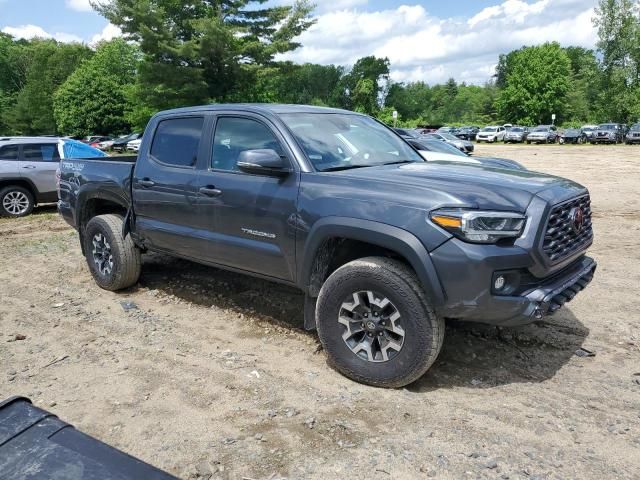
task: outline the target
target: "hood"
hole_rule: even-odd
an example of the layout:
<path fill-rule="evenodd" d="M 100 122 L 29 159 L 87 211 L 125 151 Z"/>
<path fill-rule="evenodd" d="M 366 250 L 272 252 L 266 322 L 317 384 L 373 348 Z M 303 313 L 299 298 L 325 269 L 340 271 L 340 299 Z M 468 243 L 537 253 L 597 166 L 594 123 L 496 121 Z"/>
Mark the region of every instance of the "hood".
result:
<path fill-rule="evenodd" d="M 338 191 L 348 184 L 350 193 L 343 190 L 338 196 L 364 195 L 372 201 L 387 201 L 391 203 L 398 203 L 430 209 L 446 206 L 458 206 L 470 208 L 492 209 L 524 212 L 534 195 L 549 189 L 557 189 L 553 196 L 568 196 L 584 190 L 582 186 L 566 179 L 525 170 L 498 168 L 491 166 L 443 162 L 418 163 L 354 169 L 326 174 Z"/>

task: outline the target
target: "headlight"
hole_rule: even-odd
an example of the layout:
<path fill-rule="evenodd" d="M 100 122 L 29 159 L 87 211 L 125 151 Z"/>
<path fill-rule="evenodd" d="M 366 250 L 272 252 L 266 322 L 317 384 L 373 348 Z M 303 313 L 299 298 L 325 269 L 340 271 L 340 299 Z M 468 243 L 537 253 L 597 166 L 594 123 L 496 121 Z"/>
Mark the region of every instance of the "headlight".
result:
<path fill-rule="evenodd" d="M 516 238 L 520 236 L 526 223 L 526 216 L 514 212 L 482 211 L 455 209 L 444 209 L 435 211 L 430 214 L 431 221 L 463 240 L 468 242 L 489 244 L 505 238 Z"/>

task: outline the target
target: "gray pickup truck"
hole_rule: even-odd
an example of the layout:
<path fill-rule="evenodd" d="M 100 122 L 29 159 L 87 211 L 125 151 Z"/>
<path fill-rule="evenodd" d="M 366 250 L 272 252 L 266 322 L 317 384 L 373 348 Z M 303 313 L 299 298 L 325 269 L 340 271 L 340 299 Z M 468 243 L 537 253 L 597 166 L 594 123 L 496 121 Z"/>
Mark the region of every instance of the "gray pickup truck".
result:
<path fill-rule="evenodd" d="M 566 179 L 529 171 L 462 164 L 427 163 L 414 148 L 393 131 L 370 117 L 342 110 L 287 105 L 214 105 L 161 112 L 152 118 L 145 132 L 137 158 L 61 161 L 58 210 L 79 233 L 81 247 L 96 283 L 106 290 L 120 290 L 136 284 L 141 272 L 141 254 L 150 250 L 295 286 L 305 293 L 305 327 L 317 330 L 331 365 L 349 378 L 375 386 L 400 387 L 420 378 L 434 362 L 442 346 L 446 319 L 452 318 L 501 325 L 520 325 L 544 318 L 570 300 L 592 280 L 597 264 L 585 254 L 593 239 L 589 193 L 585 187 Z"/>

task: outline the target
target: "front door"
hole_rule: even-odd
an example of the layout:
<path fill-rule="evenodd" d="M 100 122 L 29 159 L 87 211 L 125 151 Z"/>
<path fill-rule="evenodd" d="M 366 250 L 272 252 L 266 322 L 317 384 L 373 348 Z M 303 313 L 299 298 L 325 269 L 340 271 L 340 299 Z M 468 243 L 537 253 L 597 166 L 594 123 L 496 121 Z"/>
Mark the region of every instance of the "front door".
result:
<path fill-rule="evenodd" d="M 295 218 L 298 187 L 298 174 L 294 171 L 285 178 L 248 174 L 240 171 L 237 165 L 239 155 L 242 151 L 254 149 L 271 149 L 288 158 L 292 158 L 282 137 L 261 117 L 246 115 L 217 115 L 210 163 L 206 170 L 202 170 L 198 181 L 201 217 L 208 225 L 210 244 L 207 254 L 211 262 L 288 281 L 294 281 L 295 269 Z"/>
<path fill-rule="evenodd" d="M 202 133 L 205 120 L 204 116 L 187 116 L 164 119 L 158 122 L 151 145 L 144 145 L 145 150 L 140 152 L 133 179 L 133 192 L 134 210 L 136 214 L 136 228 L 145 244 L 152 249 L 161 250 L 197 259 L 199 246 L 197 228 L 197 191 L 196 187 L 198 158 L 200 154 Z"/>

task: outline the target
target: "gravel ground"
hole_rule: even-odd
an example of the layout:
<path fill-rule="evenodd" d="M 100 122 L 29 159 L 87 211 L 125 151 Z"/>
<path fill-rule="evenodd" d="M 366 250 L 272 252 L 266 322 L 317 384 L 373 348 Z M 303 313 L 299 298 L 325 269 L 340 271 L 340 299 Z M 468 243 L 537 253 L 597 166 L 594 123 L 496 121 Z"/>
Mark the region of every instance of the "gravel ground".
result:
<path fill-rule="evenodd" d="M 596 278 L 589 288 L 553 318 L 522 328 L 497 328 L 459 323 L 448 325 L 443 352 L 434 367 L 419 381 L 403 390 L 381 390 L 355 384 L 329 369 L 315 335 L 302 331 L 302 297 L 296 290 L 158 255 L 146 255 L 139 286 L 119 294 L 102 291 L 91 280 L 74 233 L 49 206 L 26 219 L 0 221 L 0 398 L 22 394 L 93 436 L 182 478 L 273 479 L 509 478 L 513 479 L 640 478 L 640 304 L 637 293 L 640 282 L 640 149 L 631 147 L 518 146 L 480 145 L 476 154 L 515 158 L 531 168 L 572 178 L 591 188 L 597 238 L 591 252 L 600 263 Z M 596 353 L 595 358 L 574 355 L 581 346 Z M 132 301 L 137 307 L 126 312 L 120 303 Z"/>

